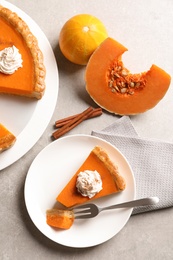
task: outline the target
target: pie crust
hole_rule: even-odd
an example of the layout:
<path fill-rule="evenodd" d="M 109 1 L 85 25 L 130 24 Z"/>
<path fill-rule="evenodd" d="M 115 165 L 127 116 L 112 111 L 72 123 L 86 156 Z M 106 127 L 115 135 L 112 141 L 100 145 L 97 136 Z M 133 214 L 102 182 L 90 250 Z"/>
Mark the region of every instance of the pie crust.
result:
<path fill-rule="evenodd" d="M 105 166 L 108 170 L 112 176 L 112 178 L 113 178 L 118 190 L 120 191 L 125 189 L 125 183 L 124 179 L 120 174 L 118 168 L 110 159 L 108 155 L 105 150 L 98 146 L 96 146 L 92 151 L 98 158 L 101 162 L 102 161 Z"/>
<path fill-rule="evenodd" d="M 16 141 L 16 137 L 6 128 L 1 124 L 0 125 L 0 152 L 1 152 L 11 147 L 15 142 Z"/>
<path fill-rule="evenodd" d="M 43 96 L 45 89 L 45 78 L 46 72 L 45 67 L 43 61 L 43 55 L 38 45 L 38 43 L 37 38 L 33 35 L 28 26 L 16 13 L 0 5 L 0 19 L 4 20 L 5 22 L 23 38 L 24 45 L 27 47 L 30 52 L 33 65 L 33 85 L 31 90 L 27 90 L 27 91 L 20 89 L 20 91 L 17 90 L 19 89 L 11 89 L 11 93 L 9 90 L 6 93 L 4 86 L 1 86 L 1 78 L 0 81 L 0 93 L 4 93 L 20 95 L 31 97 L 35 97 L 35 98 L 39 99 Z M 2 46 L 8 44 L 8 38 L 6 43 L 5 41 L 5 37 L 4 39 L 2 35 L 0 35 L 0 49 L 1 49 L 5 48 Z M 8 75 L 8 77 L 12 77 L 14 76 Z M 23 81 L 27 79 L 23 78 L 22 78 Z M 22 70 L 22 68 L 19 69 Z M 20 48 L 19 51 L 20 53 Z"/>
<path fill-rule="evenodd" d="M 126 186 L 125 180 L 124 179 L 119 172 L 118 167 L 112 162 L 107 153 L 104 149 L 98 146 L 96 146 L 90 153 L 89 155 L 84 162 L 64 188 L 57 197 L 56 200 L 68 208 L 77 205 L 99 198 L 112 194 L 119 192 L 124 190 Z M 80 171 L 90 170 L 92 171 L 96 170 L 100 174 L 102 181 L 102 190 L 93 197 L 91 198 L 85 197 L 83 196 L 77 191 L 76 184 L 77 177 Z"/>

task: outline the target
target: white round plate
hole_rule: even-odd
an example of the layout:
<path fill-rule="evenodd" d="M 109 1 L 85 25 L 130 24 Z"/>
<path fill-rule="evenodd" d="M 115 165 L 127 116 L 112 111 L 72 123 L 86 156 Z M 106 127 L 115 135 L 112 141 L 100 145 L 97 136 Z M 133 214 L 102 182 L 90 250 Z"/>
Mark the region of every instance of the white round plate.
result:
<path fill-rule="evenodd" d="M 76 220 L 70 229 L 66 230 L 56 230 L 46 224 L 46 210 L 51 209 L 54 205 L 59 206 L 56 202 L 56 197 L 71 178 L 89 154 L 96 144 L 106 149 L 110 157 L 118 166 L 120 172 L 124 177 L 126 181 L 126 189 L 122 192 L 103 198 L 96 200 L 97 204 L 101 206 L 106 206 L 134 199 L 136 193 L 134 176 L 130 166 L 124 156 L 113 146 L 109 143 L 99 138 L 86 135 L 74 135 L 62 138 L 61 138 L 53 142 L 42 150 L 34 160 L 27 174 L 24 193 L 26 206 L 29 214 L 33 222 L 42 233 L 50 239 L 62 245 L 79 248 L 90 247 L 100 244 L 108 240 L 118 233 L 124 226 L 127 222 L 133 209 L 119 209 L 100 213 L 98 216 L 92 219 L 82 220 Z"/>
<path fill-rule="evenodd" d="M 0 1 L 0 4 L 6 7 L 15 12 L 27 23 L 34 35 L 36 35 L 38 40 L 39 46 L 43 53 L 44 57 L 44 62 L 46 69 L 46 90 L 44 95 L 42 99 L 38 100 L 21 97 L 5 95 L 0 95 L 0 122 L 6 126 L 10 131 L 14 133 L 17 138 L 17 140 L 13 147 L 7 150 L 0 154 L 0 170 L 1 170 L 10 165 L 16 161 L 29 151 L 30 148 L 36 143 L 43 133 L 51 119 L 57 101 L 59 85 L 59 79 L 57 66 L 54 54 L 50 45 L 45 35 L 34 21 L 26 14 L 18 8 L 11 4 L 4 1 Z"/>

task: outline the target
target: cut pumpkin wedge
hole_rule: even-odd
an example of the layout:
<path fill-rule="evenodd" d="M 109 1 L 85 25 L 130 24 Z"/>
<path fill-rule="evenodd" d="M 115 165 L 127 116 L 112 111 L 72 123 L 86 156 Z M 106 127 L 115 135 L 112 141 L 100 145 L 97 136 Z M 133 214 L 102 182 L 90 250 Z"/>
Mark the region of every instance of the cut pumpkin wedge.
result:
<path fill-rule="evenodd" d="M 86 83 L 86 90 L 94 101 L 101 107 L 110 112 L 121 115 L 130 115 L 142 113 L 154 107 L 165 95 L 169 87 L 171 80 L 170 75 L 156 65 L 152 65 L 149 71 L 136 74 L 131 74 L 129 70 L 124 65 L 121 58 L 124 52 L 128 49 L 112 38 L 107 38 L 95 51 L 92 55 L 87 65 L 85 77 Z"/>

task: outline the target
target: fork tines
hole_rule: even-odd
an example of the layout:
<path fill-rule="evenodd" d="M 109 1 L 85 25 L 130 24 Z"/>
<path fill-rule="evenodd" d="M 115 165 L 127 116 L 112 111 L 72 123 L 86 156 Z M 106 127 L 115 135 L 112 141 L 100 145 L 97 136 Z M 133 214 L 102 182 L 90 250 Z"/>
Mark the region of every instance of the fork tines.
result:
<path fill-rule="evenodd" d="M 91 205 L 93 204 L 82 204 L 84 205 L 77 206 L 73 208 L 74 216 L 75 214 L 75 219 L 82 219 L 89 218 L 93 217 L 91 215 Z"/>

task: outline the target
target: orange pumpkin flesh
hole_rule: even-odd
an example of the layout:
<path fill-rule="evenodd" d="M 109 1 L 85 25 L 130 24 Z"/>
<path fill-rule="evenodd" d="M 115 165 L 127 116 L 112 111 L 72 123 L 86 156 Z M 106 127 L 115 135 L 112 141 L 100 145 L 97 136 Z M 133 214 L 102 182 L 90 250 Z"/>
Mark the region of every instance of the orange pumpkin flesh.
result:
<path fill-rule="evenodd" d="M 132 74 L 125 68 L 121 58 L 122 54 L 128 49 L 123 46 L 112 38 L 107 38 L 96 50 L 92 55 L 87 65 L 85 78 L 86 82 L 86 90 L 94 101 L 101 107 L 110 112 L 121 115 L 130 115 L 142 113 L 154 107 L 164 96 L 169 87 L 171 79 L 170 75 L 156 65 L 152 65 L 149 71 L 138 74 Z"/>

